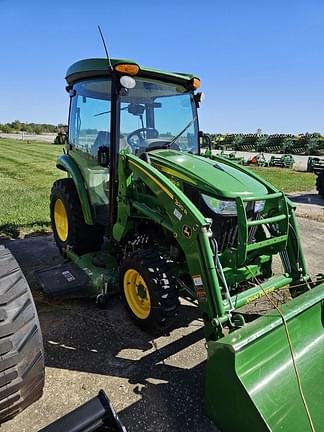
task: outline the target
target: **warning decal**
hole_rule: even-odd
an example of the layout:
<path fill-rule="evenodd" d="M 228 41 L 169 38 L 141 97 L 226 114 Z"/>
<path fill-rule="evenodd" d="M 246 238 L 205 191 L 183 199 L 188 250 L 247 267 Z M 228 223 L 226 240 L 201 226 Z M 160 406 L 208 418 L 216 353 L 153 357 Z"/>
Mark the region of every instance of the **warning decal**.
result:
<path fill-rule="evenodd" d="M 207 294 L 203 286 L 201 275 L 193 275 L 192 278 L 194 283 L 196 295 L 198 300 L 201 301 L 207 301 Z"/>

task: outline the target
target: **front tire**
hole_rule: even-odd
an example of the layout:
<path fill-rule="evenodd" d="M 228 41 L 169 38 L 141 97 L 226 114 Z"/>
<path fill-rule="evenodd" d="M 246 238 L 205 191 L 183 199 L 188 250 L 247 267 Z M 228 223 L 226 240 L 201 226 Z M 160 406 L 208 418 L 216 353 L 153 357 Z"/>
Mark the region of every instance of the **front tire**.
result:
<path fill-rule="evenodd" d="M 153 333 L 158 333 L 167 328 L 171 325 L 176 314 L 179 302 L 176 279 L 172 272 L 170 265 L 165 258 L 152 249 L 142 251 L 138 251 L 127 257 L 123 262 L 120 268 L 120 282 L 123 298 L 127 309 L 131 317 L 138 326 Z"/>
<path fill-rule="evenodd" d="M 104 227 L 97 225 L 89 225 L 85 223 L 79 198 L 72 178 L 58 180 L 53 185 L 50 200 L 50 210 L 51 222 L 55 240 L 57 245 L 61 252 L 70 247 L 78 254 L 82 254 L 99 250 L 103 241 Z"/>

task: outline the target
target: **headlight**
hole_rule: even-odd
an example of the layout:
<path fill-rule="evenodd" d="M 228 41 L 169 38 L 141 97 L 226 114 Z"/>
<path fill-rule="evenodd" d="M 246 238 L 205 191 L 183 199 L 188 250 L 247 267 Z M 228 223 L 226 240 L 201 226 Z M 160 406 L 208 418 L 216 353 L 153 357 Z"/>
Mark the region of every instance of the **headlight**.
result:
<path fill-rule="evenodd" d="M 203 194 L 201 194 L 204 201 L 209 208 L 214 212 L 218 214 L 225 215 L 230 215 L 235 216 L 237 215 L 237 211 L 236 202 L 234 201 L 224 200 L 220 200 L 216 198 Z"/>
<path fill-rule="evenodd" d="M 265 206 L 265 201 L 255 201 L 255 204 L 254 209 L 255 213 L 259 213 L 263 211 Z"/>

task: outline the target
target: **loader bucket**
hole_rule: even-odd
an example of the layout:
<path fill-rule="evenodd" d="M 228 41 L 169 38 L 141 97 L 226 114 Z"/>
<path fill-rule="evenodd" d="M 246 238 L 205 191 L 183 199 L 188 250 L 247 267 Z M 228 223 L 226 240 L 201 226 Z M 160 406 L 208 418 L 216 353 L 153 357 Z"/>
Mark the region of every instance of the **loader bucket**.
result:
<path fill-rule="evenodd" d="M 323 313 L 324 283 L 280 307 L 284 320 L 278 311 L 274 310 L 217 341 L 209 341 L 208 346 L 208 357 L 206 373 L 205 400 L 205 409 L 207 414 L 223 432 L 243 431 L 282 431 L 289 432 L 324 431 L 324 317 Z M 307 415 L 298 384 L 286 333 L 284 322 L 286 322 L 303 393 L 309 411 Z"/>

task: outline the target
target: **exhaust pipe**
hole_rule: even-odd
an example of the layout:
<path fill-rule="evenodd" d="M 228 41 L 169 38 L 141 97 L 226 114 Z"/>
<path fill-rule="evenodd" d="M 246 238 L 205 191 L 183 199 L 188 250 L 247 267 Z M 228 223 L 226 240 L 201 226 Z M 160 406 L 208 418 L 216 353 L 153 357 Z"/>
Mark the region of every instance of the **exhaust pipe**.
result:
<path fill-rule="evenodd" d="M 40 430 L 39 432 L 79 432 L 106 431 L 108 430 L 112 432 L 127 432 L 126 428 L 119 419 L 117 414 L 104 391 L 100 390 L 97 396 L 82 405 L 46 427 Z"/>

